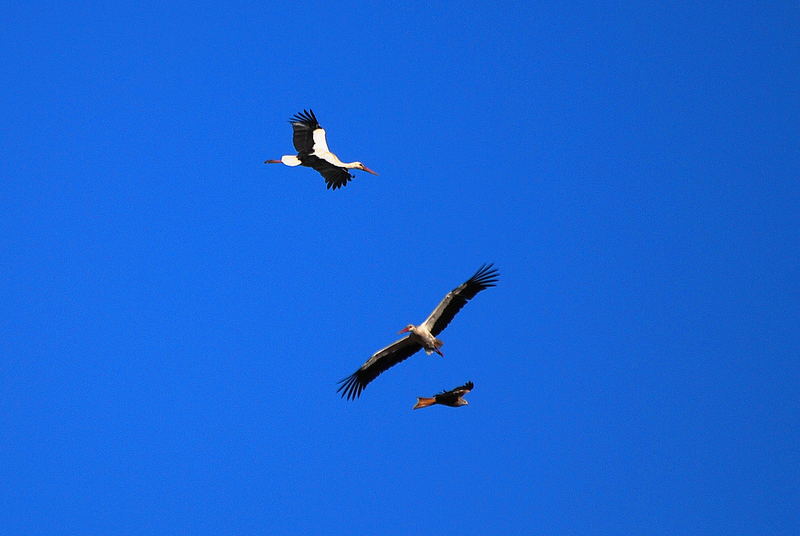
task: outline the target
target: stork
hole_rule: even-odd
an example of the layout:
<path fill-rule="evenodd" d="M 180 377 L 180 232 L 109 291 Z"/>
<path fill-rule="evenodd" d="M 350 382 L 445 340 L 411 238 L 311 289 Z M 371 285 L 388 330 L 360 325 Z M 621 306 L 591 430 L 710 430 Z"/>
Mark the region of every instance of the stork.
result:
<path fill-rule="evenodd" d="M 374 353 L 362 366 L 351 375 L 341 380 L 338 390 L 343 398 L 352 399 L 358 398 L 365 387 L 379 375 L 422 349 L 428 354 L 435 352 L 443 357 L 440 347 L 444 344 L 436 336 L 444 330 L 463 307 L 482 290 L 495 286 L 500 277 L 498 271 L 489 264 L 480 267 L 473 276 L 447 294 L 423 323 L 417 325 L 409 324 L 399 332 L 409 334 Z"/>
<path fill-rule="evenodd" d="M 313 110 L 304 111 L 294 115 L 289 121 L 292 125 L 293 131 L 293 142 L 298 155 L 283 155 L 280 160 L 271 159 L 263 162 L 269 164 L 280 163 L 292 167 L 301 165 L 313 168 L 321 174 L 325 180 L 328 189 L 337 189 L 346 185 L 354 176 L 348 170 L 353 169 L 359 169 L 375 175 L 379 175 L 359 161 L 347 163 L 342 161 L 333 153 L 329 150 L 326 140 L 326 132 L 319 124 Z"/>

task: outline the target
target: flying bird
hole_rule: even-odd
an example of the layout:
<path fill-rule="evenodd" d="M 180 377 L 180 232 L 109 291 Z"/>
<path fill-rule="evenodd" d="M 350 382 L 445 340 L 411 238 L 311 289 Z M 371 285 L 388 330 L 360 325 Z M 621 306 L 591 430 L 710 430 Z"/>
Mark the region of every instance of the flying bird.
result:
<path fill-rule="evenodd" d="M 330 152 L 326 140 L 326 132 L 319 124 L 313 110 L 304 111 L 294 115 L 289 121 L 292 125 L 293 131 L 293 143 L 298 155 L 283 155 L 280 160 L 266 160 L 265 163 L 282 163 L 291 167 L 300 165 L 310 167 L 319 172 L 325 180 L 328 189 L 335 189 L 345 186 L 354 176 L 348 170 L 353 169 L 359 169 L 375 175 L 379 175 L 359 161 L 347 163 L 341 161 L 334 153 Z"/>
<path fill-rule="evenodd" d="M 432 397 L 418 397 L 417 402 L 412 409 L 418 409 L 437 404 L 453 407 L 458 407 L 468 405 L 468 401 L 462 398 L 465 395 L 471 391 L 474 386 L 473 382 L 469 381 L 462 386 L 457 387 L 449 391 L 444 391 Z"/>
<path fill-rule="evenodd" d="M 471 278 L 447 294 L 423 323 L 416 326 L 411 323 L 399 332 L 409 334 L 376 352 L 357 370 L 350 376 L 340 381 L 340 386 L 337 390 L 343 398 L 352 399 L 358 398 L 365 387 L 379 375 L 422 349 L 428 354 L 435 352 L 443 357 L 440 348 L 444 343 L 435 337 L 443 331 L 459 311 L 482 290 L 495 286 L 499 277 L 498 271 L 490 264 L 481 266 Z"/>

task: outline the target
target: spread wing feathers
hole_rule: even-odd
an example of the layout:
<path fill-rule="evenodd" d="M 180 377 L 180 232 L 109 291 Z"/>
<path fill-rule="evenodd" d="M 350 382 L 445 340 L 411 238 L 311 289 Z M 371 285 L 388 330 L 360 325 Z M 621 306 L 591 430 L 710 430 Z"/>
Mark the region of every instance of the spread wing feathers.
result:
<path fill-rule="evenodd" d="M 500 277 L 497 269 L 492 268 L 493 264 L 481 266 L 471 278 L 447 294 L 425 321 L 423 325 L 435 336 L 444 330 L 455 316 L 464 306 L 467 302 L 484 289 L 495 286 Z"/>
<path fill-rule="evenodd" d="M 304 111 L 294 115 L 289 121 L 292 125 L 293 131 L 293 143 L 298 153 L 310 153 L 314 151 L 314 131 L 321 128 L 314 114 L 313 110 Z"/>
<path fill-rule="evenodd" d="M 451 394 L 456 394 L 462 396 L 470 392 L 474 387 L 474 382 L 468 381 L 464 385 L 455 388 L 449 391 L 444 391 L 438 395 Z"/>
<path fill-rule="evenodd" d="M 448 391 L 444 391 L 434 396 L 438 403 L 447 402 L 454 402 L 458 399 L 470 392 L 474 386 L 473 382 L 469 381 L 462 386 L 453 389 Z"/>
<path fill-rule="evenodd" d="M 313 155 L 299 155 L 302 164 L 311 167 L 320 173 L 325 180 L 328 189 L 336 189 L 345 186 L 354 176 L 345 168 L 339 167 L 323 159 Z"/>
<path fill-rule="evenodd" d="M 396 341 L 372 355 L 357 371 L 348 377 L 340 380 L 340 386 L 337 390 L 343 398 L 352 399 L 358 398 L 365 387 L 379 375 L 422 349 L 422 345 L 412 340 L 410 335 Z"/>

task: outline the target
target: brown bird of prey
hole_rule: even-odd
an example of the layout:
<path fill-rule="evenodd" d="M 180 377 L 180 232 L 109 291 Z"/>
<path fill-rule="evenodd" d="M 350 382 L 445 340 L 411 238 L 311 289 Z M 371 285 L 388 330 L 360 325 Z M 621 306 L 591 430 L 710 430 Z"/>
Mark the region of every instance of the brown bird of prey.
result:
<path fill-rule="evenodd" d="M 473 382 L 469 381 L 463 385 L 448 391 L 444 391 L 432 397 L 418 397 L 417 402 L 412 409 L 418 409 L 437 404 L 453 407 L 458 407 L 468 405 L 468 402 L 462 397 L 471 391 L 474 386 Z"/>

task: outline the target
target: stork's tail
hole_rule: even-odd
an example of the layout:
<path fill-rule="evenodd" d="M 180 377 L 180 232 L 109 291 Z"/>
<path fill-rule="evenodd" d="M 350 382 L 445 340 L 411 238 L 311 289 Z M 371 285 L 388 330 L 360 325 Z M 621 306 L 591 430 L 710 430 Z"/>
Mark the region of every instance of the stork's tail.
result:
<path fill-rule="evenodd" d="M 413 408 L 413 410 L 422 408 L 430 406 L 436 404 L 436 398 L 421 397 L 417 397 L 417 402 Z"/>

